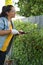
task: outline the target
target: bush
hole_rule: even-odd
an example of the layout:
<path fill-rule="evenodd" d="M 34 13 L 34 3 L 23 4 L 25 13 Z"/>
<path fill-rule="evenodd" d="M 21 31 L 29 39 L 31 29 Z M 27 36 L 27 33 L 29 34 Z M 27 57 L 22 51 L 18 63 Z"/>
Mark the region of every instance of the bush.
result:
<path fill-rule="evenodd" d="M 19 22 L 19 20 L 18 20 L 14 23 L 16 27 L 16 29 L 20 30 L 21 29 L 29 33 L 27 34 L 25 34 L 17 36 L 14 38 L 13 43 L 12 54 L 11 58 L 15 59 L 16 63 L 16 65 L 43 65 L 43 29 L 40 29 L 40 31 L 37 27 L 39 26 L 37 24 L 33 24 L 28 22 L 23 23 L 25 22 Z"/>

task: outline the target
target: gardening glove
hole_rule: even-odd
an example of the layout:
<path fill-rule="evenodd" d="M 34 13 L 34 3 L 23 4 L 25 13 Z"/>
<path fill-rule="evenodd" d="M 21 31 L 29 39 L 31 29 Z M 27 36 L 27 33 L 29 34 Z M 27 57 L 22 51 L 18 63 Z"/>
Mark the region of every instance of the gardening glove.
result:
<path fill-rule="evenodd" d="M 15 29 L 12 29 L 11 32 L 13 34 L 19 34 L 19 31 Z"/>

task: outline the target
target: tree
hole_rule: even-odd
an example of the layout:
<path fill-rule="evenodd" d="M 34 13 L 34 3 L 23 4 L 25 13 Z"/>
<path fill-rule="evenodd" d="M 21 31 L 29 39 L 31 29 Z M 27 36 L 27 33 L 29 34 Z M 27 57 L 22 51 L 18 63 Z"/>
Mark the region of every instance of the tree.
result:
<path fill-rule="evenodd" d="M 27 17 L 30 16 L 43 15 L 43 0 L 19 0 L 18 4 L 17 2 L 19 9 L 20 7 L 20 11 L 19 14 Z"/>

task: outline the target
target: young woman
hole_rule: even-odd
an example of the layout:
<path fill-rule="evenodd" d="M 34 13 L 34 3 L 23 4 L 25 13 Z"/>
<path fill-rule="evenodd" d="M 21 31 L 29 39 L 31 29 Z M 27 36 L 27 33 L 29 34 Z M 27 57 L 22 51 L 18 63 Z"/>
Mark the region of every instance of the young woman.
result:
<path fill-rule="evenodd" d="M 15 29 L 11 29 L 13 28 L 11 20 L 14 16 L 15 18 L 15 8 L 11 5 L 6 5 L 8 6 L 3 6 L 2 11 L 0 15 L 0 65 L 4 65 L 5 58 L 6 56 L 6 52 L 9 52 L 7 51 L 11 48 L 8 48 L 12 45 L 10 43 L 12 39 L 14 34 L 18 34 L 22 33 L 18 31 Z"/>

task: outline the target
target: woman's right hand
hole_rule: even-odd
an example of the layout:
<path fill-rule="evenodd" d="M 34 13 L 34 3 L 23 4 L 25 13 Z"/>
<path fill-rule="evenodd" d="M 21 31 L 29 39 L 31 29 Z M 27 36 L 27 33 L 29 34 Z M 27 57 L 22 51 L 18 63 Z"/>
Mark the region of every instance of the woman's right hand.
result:
<path fill-rule="evenodd" d="M 19 34 L 19 31 L 15 29 L 12 29 L 11 32 L 13 34 Z"/>
<path fill-rule="evenodd" d="M 12 34 L 17 35 L 25 34 L 26 33 L 22 30 L 19 30 L 19 31 L 15 29 L 12 29 L 11 32 Z"/>

